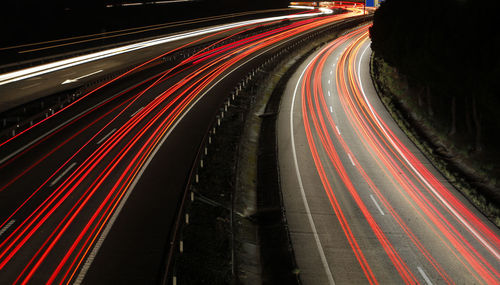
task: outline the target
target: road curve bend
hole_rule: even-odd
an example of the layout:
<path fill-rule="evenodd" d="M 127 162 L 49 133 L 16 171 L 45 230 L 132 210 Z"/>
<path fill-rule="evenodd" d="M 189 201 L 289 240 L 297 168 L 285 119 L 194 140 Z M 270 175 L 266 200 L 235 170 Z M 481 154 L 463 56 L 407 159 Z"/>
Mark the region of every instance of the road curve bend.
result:
<path fill-rule="evenodd" d="M 430 163 L 398 127 L 379 100 L 370 78 L 369 65 L 370 52 L 368 26 L 362 26 L 329 43 L 309 57 L 291 78 L 285 91 L 278 121 L 278 153 L 283 195 L 289 227 L 302 280 L 306 284 L 417 284 L 498 284 L 500 280 L 500 231 L 455 190 Z"/>

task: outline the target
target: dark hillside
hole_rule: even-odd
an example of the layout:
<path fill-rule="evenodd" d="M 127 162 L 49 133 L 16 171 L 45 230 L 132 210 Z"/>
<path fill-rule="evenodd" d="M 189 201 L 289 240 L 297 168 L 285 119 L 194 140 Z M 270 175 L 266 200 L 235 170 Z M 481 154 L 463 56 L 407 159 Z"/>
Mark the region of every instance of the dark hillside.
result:
<path fill-rule="evenodd" d="M 420 128 L 430 130 L 431 140 L 437 148 L 450 157 L 450 163 L 470 174 L 473 187 L 481 190 L 488 200 L 498 205 L 500 180 L 500 120 L 498 109 L 500 105 L 500 62 L 498 54 L 500 50 L 500 37 L 498 31 L 498 19 L 495 15 L 495 8 L 473 0 L 406 1 L 398 0 L 387 0 L 375 13 L 373 26 L 370 31 L 372 39 L 372 47 L 378 61 L 383 61 L 396 70 L 400 76 L 399 83 L 406 90 L 394 95 L 406 106 L 407 113 L 421 123 Z"/>

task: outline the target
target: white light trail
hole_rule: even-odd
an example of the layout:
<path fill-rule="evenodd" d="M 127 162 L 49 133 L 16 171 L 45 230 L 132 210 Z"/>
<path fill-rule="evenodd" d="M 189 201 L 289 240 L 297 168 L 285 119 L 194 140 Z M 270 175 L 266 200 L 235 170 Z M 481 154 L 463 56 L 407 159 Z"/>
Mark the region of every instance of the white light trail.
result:
<path fill-rule="evenodd" d="M 287 6 L 290 8 L 303 9 L 311 9 L 311 10 L 315 9 L 315 7 L 309 6 L 292 5 L 291 5 Z"/>
<path fill-rule="evenodd" d="M 291 19 L 311 17 L 320 15 L 323 13 L 307 13 L 309 14 L 304 14 L 281 16 L 250 20 L 227 24 L 202 29 L 194 31 L 187 32 L 146 41 L 106 50 L 85 55 L 45 64 L 8 73 L 0 75 L 0 86 L 3 85 L 60 70 L 90 62 L 145 48 L 184 39 L 216 32 L 228 29 L 235 28 L 247 25 L 257 24 L 267 22 L 287 19 Z"/>
<path fill-rule="evenodd" d="M 88 77 L 94 75 L 103 71 L 104 70 L 98 70 L 98 71 L 87 74 L 73 79 L 68 79 L 61 83 L 62 84 L 66 84 L 75 82 L 83 78 Z"/>

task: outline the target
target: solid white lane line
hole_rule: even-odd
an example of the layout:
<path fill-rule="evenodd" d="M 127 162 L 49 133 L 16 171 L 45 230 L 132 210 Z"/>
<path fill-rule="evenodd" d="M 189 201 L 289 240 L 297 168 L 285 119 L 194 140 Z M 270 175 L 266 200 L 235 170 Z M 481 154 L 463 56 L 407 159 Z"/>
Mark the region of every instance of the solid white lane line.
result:
<path fill-rule="evenodd" d="M 417 268 L 420 274 L 421 274 L 427 285 L 433 285 L 433 284 L 429 278 L 426 274 L 424 270 L 419 266 Z"/>
<path fill-rule="evenodd" d="M 331 105 L 330 108 L 330 112 L 333 112 L 333 109 Z"/>
<path fill-rule="evenodd" d="M 273 49 L 296 39 L 296 36 L 283 42 L 276 46 L 271 47 L 263 51 L 242 63 L 232 70 L 223 76 L 211 86 L 193 102 L 181 116 L 177 119 L 157 145 L 151 154 L 150 154 L 130 186 L 119 205 L 106 225 L 102 233 L 82 267 L 73 285 L 80 285 L 83 281 L 87 272 L 94 260 L 109 232 L 113 226 L 123 207 L 127 201 L 131 193 L 132 193 L 143 174 L 157 153 L 170 135 L 177 126 L 196 104 L 205 97 L 208 92 L 209 92 L 223 80 L 241 67 L 249 62 Z M 335 284 L 332 279 L 332 284 Z"/>
<path fill-rule="evenodd" d="M 367 45 L 360 57 L 358 64 L 358 79 L 360 83 L 361 91 L 365 101 L 377 124 L 391 144 L 403 159 L 406 163 L 419 178 L 432 192 L 461 223 L 493 254 L 500 261 L 500 254 L 495 247 L 494 247 L 480 234 L 467 222 L 463 216 L 458 213 L 456 209 L 451 206 L 446 199 L 444 199 L 440 193 L 430 184 L 414 166 L 408 159 L 403 152 L 389 135 L 376 115 L 371 104 L 367 98 L 366 94 L 364 90 L 361 78 L 361 74 L 360 69 L 361 61 L 366 51 L 370 47 L 371 46 Z"/>
<path fill-rule="evenodd" d="M 77 163 L 75 162 L 73 163 L 54 180 L 49 186 L 51 187 L 53 186 L 63 177 L 75 166 L 76 166 Z"/>
<path fill-rule="evenodd" d="M 100 144 L 112 135 L 116 130 L 116 128 L 113 129 L 106 135 L 97 142 L 97 144 Z"/>
<path fill-rule="evenodd" d="M 132 118 L 133 117 L 145 107 L 142 107 L 140 108 L 130 116 Z"/>
<path fill-rule="evenodd" d="M 347 153 L 350 160 L 353 166 L 355 166 L 355 164 L 350 154 L 351 153 Z"/>
<path fill-rule="evenodd" d="M 296 151 L 294 136 L 293 111 L 297 90 L 305 72 L 314 60 L 319 54 L 314 58 L 313 58 L 302 72 L 297 83 L 292 97 L 292 101 L 290 111 L 290 125 L 291 139 L 292 151 L 294 162 L 296 175 L 298 182 L 302 198 L 307 215 L 310 226 L 313 233 L 316 245 L 326 274 L 330 284 L 335 284 L 332 273 L 330 269 L 318 234 L 316 228 L 314 221 L 312 217 L 310 209 L 305 192 L 300 173 Z"/>
<path fill-rule="evenodd" d="M 376 206 L 379 211 L 380 211 L 381 215 L 385 215 L 383 211 L 378 203 L 372 194 L 370 194 L 370 197 Z"/>
<path fill-rule="evenodd" d="M 0 236 L 8 230 L 15 222 L 15 220 L 13 219 L 7 223 L 0 231 Z"/>
<path fill-rule="evenodd" d="M 339 135 L 342 133 L 340 131 L 337 125 L 336 128 L 336 129 Z"/>
<path fill-rule="evenodd" d="M 328 92 L 328 96 L 331 96 L 331 94 L 329 90 Z"/>

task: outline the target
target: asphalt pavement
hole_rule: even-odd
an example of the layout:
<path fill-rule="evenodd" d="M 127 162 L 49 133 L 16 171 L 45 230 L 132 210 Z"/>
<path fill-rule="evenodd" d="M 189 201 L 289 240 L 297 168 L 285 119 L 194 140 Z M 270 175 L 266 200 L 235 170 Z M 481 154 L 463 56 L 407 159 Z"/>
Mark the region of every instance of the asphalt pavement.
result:
<path fill-rule="evenodd" d="M 160 57 L 170 51 L 183 47 L 201 45 L 218 40 L 251 27 L 256 27 L 266 22 L 277 21 L 284 19 L 285 18 L 269 17 L 262 19 L 254 19 L 232 23 L 220 24 L 173 33 L 140 42 L 133 42 L 105 50 L 47 63 L 29 68 L 34 70 L 27 71 L 19 70 L 0 75 L 0 113 L 48 95 L 73 89 L 102 79 L 109 80 L 108 76 L 115 76 L 154 58 Z M 186 53 L 180 57 L 187 57 Z"/>
<path fill-rule="evenodd" d="M 448 183 L 398 127 L 378 97 L 371 80 L 369 65 L 371 50 L 365 27 L 365 31 L 358 30 L 333 42 L 311 55 L 291 78 L 284 93 L 279 118 L 277 123 L 279 163 L 286 214 L 301 278 L 304 284 L 359 284 L 370 283 L 393 284 L 408 283 L 431 284 L 453 283 L 464 284 L 499 283 L 500 260 L 498 255 L 500 231 L 480 213 L 455 189 Z"/>
<path fill-rule="evenodd" d="M 334 23 L 345 16 L 331 16 L 298 23 L 291 22 L 289 28 L 273 30 L 208 50 L 173 68 L 159 65 L 132 73 L 94 90 L 81 100 L 12 138 L 0 143 L 0 268 L 0 279 L 8 283 L 23 282 L 44 283 L 48 282 L 101 283 L 129 283 L 138 284 L 159 282 L 165 270 L 165 258 L 170 245 L 170 233 L 196 152 L 215 115 L 238 83 L 272 54 L 311 32 Z M 54 80 L 47 80 L 47 85 L 58 84 L 58 72 L 53 72 Z"/>

